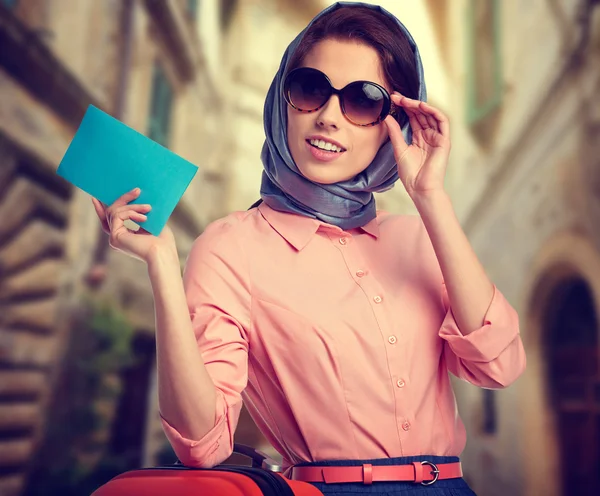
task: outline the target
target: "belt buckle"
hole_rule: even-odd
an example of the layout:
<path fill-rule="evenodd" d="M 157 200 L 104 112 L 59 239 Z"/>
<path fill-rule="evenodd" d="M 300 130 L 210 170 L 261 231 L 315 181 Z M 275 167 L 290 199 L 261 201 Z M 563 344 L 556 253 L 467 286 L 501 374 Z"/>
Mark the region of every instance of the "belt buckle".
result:
<path fill-rule="evenodd" d="M 426 481 L 423 481 L 419 484 L 426 486 L 427 486 L 431 485 L 437 481 L 439 477 L 439 472 L 440 474 L 438 467 L 434 463 L 427 461 L 420 461 L 421 465 L 427 465 L 434 469 L 429 472 L 434 475 L 434 479 L 430 481 L 424 482 Z"/>

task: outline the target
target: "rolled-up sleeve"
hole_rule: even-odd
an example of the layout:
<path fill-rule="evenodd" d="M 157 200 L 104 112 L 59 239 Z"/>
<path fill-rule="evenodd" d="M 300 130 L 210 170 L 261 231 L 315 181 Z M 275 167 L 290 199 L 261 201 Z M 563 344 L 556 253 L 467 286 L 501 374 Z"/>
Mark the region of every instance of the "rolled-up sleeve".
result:
<path fill-rule="evenodd" d="M 525 352 L 520 335 L 518 314 L 494 284 L 494 296 L 483 320 L 484 325 L 465 336 L 460 331 L 451 309 L 445 285 L 442 285 L 442 300 L 447 313 L 440 328 L 439 335 L 444 341 L 444 355 L 448 369 L 456 376 L 477 386 L 493 389 L 499 389 L 509 386 L 522 374 L 526 366 Z"/>
<path fill-rule="evenodd" d="M 187 302 L 197 343 L 204 363 L 216 389 L 215 426 L 200 439 L 187 439 L 161 415 L 163 429 L 179 460 L 186 466 L 210 468 L 226 460 L 232 454 L 234 433 L 237 426 L 242 406 L 241 392 L 245 389 L 248 378 L 248 338 L 247 333 L 249 326 L 250 290 L 245 256 L 234 234 L 235 227 L 222 219 L 207 227 L 203 234 L 194 241 L 184 269 L 183 279 Z"/>

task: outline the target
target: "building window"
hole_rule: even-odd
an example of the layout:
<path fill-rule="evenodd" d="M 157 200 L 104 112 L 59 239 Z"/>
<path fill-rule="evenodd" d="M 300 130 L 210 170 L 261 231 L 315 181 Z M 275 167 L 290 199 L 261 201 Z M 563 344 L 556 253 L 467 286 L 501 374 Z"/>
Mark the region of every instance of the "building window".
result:
<path fill-rule="evenodd" d="M 487 389 L 483 389 L 483 434 L 495 435 L 497 431 L 496 392 L 493 390 Z"/>
<path fill-rule="evenodd" d="M 155 361 L 155 341 L 153 335 L 144 331 L 140 331 L 134 335 L 131 344 L 131 353 L 132 363 L 120 371 L 121 394 L 117 403 L 115 417 L 119 421 L 113 422 L 109 452 L 111 457 L 121 462 L 121 470 L 131 470 L 141 466 L 143 459 L 144 443 L 145 445 L 147 406 L 153 369 Z M 176 459 L 170 462 L 175 463 Z"/>
<path fill-rule="evenodd" d="M 237 5 L 237 0 L 222 0 L 221 4 L 220 17 L 221 30 L 224 32 L 228 30 L 230 24 Z"/>
<path fill-rule="evenodd" d="M 467 15 L 467 120 L 469 124 L 474 124 L 488 116 L 500 105 L 502 98 L 502 68 L 501 59 L 500 0 L 470 0 Z"/>
<path fill-rule="evenodd" d="M 196 18 L 198 12 L 199 4 L 199 0 L 188 0 L 187 5 L 187 10 L 190 17 L 195 18 Z"/>
<path fill-rule="evenodd" d="M 149 125 L 148 136 L 155 141 L 165 146 L 168 146 L 171 110 L 173 98 L 173 91 L 165 73 L 160 64 L 156 63 L 154 69 Z"/>

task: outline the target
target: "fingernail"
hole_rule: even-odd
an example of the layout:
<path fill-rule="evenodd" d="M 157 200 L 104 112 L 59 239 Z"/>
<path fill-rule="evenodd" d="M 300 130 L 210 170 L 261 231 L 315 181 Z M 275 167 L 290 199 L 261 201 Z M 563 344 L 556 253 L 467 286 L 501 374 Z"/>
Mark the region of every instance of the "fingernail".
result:
<path fill-rule="evenodd" d="M 133 192 L 135 193 L 139 193 L 140 192 L 140 188 L 139 187 L 135 187 L 137 188 L 134 188 Z"/>

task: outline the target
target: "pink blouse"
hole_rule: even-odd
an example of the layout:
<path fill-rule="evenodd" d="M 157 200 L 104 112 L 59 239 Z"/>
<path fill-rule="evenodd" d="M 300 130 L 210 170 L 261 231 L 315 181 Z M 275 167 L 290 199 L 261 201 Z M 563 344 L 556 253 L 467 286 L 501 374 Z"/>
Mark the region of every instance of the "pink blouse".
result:
<path fill-rule="evenodd" d="M 205 364 L 217 390 L 216 425 L 201 439 L 186 439 L 163 418 L 163 428 L 179 459 L 187 466 L 211 467 L 224 461 L 232 454 L 233 439 L 243 401 L 260 430 L 283 457 L 284 469 L 297 462 L 331 459 L 369 459 L 423 454 L 459 456 L 466 443 L 465 429 L 458 412 L 448 373 L 484 388 L 506 388 L 524 371 L 526 361 L 516 312 L 496 287 L 482 327 L 463 337 L 452 314 L 438 261 L 420 217 L 379 212 L 377 218 L 362 228 L 347 230 L 299 215 L 277 212 L 263 203 L 256 209 L 234 213 L 211 224 L 194 242 L 184 270 L 184 285 L 195 335 Z"/>

